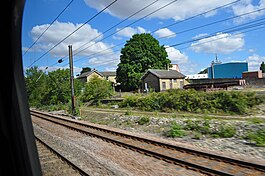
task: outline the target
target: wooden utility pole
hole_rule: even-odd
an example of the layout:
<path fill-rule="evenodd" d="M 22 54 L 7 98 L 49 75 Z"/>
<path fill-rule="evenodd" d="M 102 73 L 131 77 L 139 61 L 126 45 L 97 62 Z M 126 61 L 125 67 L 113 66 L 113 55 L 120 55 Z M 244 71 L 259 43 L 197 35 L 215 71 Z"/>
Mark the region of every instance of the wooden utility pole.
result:
<path fill-rule="evenodd" d="M 74 83 L 73 68 L 73 62 L 72 49 L 72 45 L 70 45 L 68 46 L 69 50 L 69 58 L 70 74 L 70 79 L 71 91 L 71 95 L 72 111 L 72 115 L 75 115 L 75 104 L 74 89 Z"/>

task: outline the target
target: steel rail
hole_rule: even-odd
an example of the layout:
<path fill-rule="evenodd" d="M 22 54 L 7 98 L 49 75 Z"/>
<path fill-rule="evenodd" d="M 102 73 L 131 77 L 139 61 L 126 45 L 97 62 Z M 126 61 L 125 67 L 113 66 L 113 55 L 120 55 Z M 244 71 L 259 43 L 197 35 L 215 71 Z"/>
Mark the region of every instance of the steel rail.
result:
<path fill-rule="evenodd" d="M 57 156 L 63 161 L 67 163 L 69 166 L 73 168 L 73 170 L 77 171 L 77 172 L 81 174 L 79 175 L 85 176 L 89 176 L 89 174 L 88 174 L 82 169 L 72 162 L 65 157 L 50 146 L 43 140 L 36 136 L 35 135 L 35 139 L 43 145 L 49 150 Z"/>
<path fill-rule="evenodd" d="M 186 161 L 182 159 L 179 159 L 175 157 L 154 151 L 144 148 L 140 148 L 136 145 L 131 143 L 125 143 L 120 140 L 114 139 L 116 138 L 111 138 L 109 134 L 124 137 L 141 142 L 146 142 L 144 143 L 150 144 L 168 149 L 174 150 L 193 155 L 194 156 L 198 156 L 212 160 L 239 166 L 244 168 L 248 168 L 253 170 L 257 170 L 265 174 L 265 166 L 254 163 L 238 160 L 222 156 L 195 150 L 177 146 L 153 140 L 147 139 L 132 135 L 122 133 L 105 128 L 100 128 L 95 125 L 91 125 L 84 123 L 78 122 L 71 119 L 62 118 L 49 114 L 37 111 L 31 111 L 31 115 L 37 116 L 41 118 L 45 118 L 42 116 L 47 116 L 54 119 L 67 121 L 69 123 L 74 123 L 75 125 L 79 125 L 95 130 L 103 132 L 109 135 L 96 134 L 90 131 L 80 129 L 80 128 L 65 124 L 62 124 L 62 122 L 53 122 L 55 123 L 63 125 L 74 130 L 77 130 L 89 135 L 94 136 L 118 145 L 124 146 L 125 148 L 129 148 L 154 157 L 162 159 L 166 161 L 172 162 L 176 164 L 181 165 L 190 169 L 200 170 L 200 172 L 209 174 L 222 175 L 233 175 L 226 171 L 225 172 L 212 169 L 211 168 L 192 163 Z M 55 121 L 51 119 L 47 119 L 45 120 Z"/>

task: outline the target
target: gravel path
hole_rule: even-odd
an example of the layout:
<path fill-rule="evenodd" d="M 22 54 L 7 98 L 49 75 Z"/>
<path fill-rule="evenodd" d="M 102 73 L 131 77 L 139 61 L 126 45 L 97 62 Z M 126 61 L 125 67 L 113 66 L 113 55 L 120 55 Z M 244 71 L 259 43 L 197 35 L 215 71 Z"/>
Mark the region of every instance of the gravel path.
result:
<path fill-rule="evenodd" d="M 33 118 L 34 131 L 35 135 L 46 141 L 48 143 L 61 153 L 74 162 L 77 162 L 80 167 L 85 169 L 86 172 L 91 175 L 119 175 L 123 176 L 138 175 L 150 175 L 154 176 L 169 175 L 183 175 L 187 176 L 192 175 L 202 175 L 195 172 L 191 170 L 186 169 L 151 157 L 145 156 L 136 152 L 105 142 L 99 139 L 93 138 L 58 125 L 49 123 L 43 120 Z"/>

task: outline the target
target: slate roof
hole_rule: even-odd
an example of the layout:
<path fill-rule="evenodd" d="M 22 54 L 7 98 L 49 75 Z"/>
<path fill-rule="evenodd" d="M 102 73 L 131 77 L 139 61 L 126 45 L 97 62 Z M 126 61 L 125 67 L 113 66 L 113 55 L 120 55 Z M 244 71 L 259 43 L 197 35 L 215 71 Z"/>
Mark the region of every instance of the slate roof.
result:
<path fill-rule="evenodd" d="M 104 71 L 106 72 L 100 72 L 102 75 L 107 76 L 116 76 L 116 72 L 114 70 L 113 72 L 109 71 Z"/>
<path fill-rule="evenodd" d="M 150 69 L 143 75 L 142 79 L 143 78 L 149 73 L 150 73 L 154 75 L 159 78 L 164 79 L 170 79 L 185 78 L 185 77 L 186 76 L 181 73 L 177 71 L 173 70 L 166 70 L 154 69 Z"/>
<path fill-rule="evenodd" d="M 96 70 L 90 70 L 92 71 L 82 73 L 81 75 L 76 78 L 82 78 L 87 77 L 93 73 L 95 72 L 101 76 L 103 77 L 103 75 L 99 72 Z"/>

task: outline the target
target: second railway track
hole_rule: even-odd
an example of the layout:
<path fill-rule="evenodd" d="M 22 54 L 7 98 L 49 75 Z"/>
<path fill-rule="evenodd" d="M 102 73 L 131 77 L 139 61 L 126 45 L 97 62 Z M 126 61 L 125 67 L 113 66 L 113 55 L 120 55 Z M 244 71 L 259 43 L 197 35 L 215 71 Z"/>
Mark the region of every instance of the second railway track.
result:
<path fill-rule="evenodd" d="M 237 175 L 244 176 L 244 175 L 251 176 L 249 175 L 258 176 L 265 176 L 265 166 L 263 165 L 248 162 L 229 158 L 216 155 L 173 145 L 132 135 L 127 134 L 94 125 L 80 122 L 75 120 L 61 117 L 38 111 L 31 111 L 32 116 L 44 119 L 54 123 L 59 124 L 76 131 L 95 137 L 100 138 L 106 141 L 138 152 L 153 157 L 172 163 L 179 165 L 185 168 L 194 170 L 198 172 L 210 175 Z"/>

